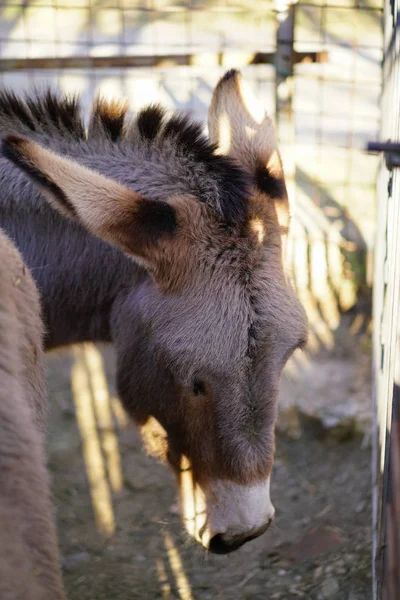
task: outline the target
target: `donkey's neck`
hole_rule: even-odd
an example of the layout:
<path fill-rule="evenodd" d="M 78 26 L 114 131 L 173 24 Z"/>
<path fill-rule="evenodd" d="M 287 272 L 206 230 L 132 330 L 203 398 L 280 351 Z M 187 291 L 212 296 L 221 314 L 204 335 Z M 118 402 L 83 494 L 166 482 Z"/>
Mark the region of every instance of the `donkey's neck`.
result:
<path fill-rule="evenodd" d="M 44 202 L 38 211 L 37 198 L 34 205 L 22 207 L 19 201 L 7 205 L 0 200 L 0 225 L 16 243 L 31 271 L 41 293 L 43 315 L 47 331 L 46 346 L 50 348 L 82 341 L 111 341 L 110 312 L 117 297 L 147 277 L 146 273 L 118 250 L 86 233 L 81 227 L 61 217 Z"/>

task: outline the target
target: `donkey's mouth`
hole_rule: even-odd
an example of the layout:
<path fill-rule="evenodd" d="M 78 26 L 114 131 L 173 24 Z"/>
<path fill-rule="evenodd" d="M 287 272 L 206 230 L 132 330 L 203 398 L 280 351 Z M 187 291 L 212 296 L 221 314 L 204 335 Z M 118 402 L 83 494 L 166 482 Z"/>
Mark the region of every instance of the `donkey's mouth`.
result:
<path fill-rule="evenodd" d="M 210 541 L 208 549 L 211 552 L 217 554 L 228 554 L 235 551 L 248 541 L 248 539 L 240 540 L 230 543 L 225 542 L 222 534 L 216 534 Z"/>
<path fill-rule="evenodd" d="M 263 534 L 269 527 L 273 519 L 271 518 L 267 523 L 252 534 L 248 536 L 243 536 L 238 539 L 233 540 L 229 541 L 224 540 L 223 534 L 217 534 L 211 538 L 208 548 L 209 551 L 216 554 L 228 554 L 237 550 L 246 543 L 255 539 Z"/>

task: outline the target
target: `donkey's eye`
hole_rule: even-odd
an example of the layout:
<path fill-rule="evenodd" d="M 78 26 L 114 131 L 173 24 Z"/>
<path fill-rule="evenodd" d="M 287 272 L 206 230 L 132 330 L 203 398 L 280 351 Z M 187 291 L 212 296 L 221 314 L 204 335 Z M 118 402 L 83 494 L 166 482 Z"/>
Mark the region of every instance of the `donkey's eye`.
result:
<path fill-rule="evenodd" d="M 192 392 L 194 396 L 196 396 L 205 395 L 206 391 L 205 383 L 200 380 L 196 379 L 193 381 L 192 388 Z"/>

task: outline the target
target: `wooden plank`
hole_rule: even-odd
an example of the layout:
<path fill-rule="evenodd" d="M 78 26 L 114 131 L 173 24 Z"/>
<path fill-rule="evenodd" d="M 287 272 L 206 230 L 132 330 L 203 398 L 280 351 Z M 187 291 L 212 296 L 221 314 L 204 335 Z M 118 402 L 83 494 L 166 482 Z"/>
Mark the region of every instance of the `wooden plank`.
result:
<path fill-rule="evenodd" d="M 238 50 L 239 51 L 182 53 L 155 55 L 140 55 L 128 56 L 124 55 L 108 56 L 80 56 L 60 57 L 14 58 L 0 59 L 0 72 L 27 70 L 87 69 L 134 68 L 167 68 L 179 66 L 231 66 L 235 65 L 239 67 L 248 65 L 273 64 L 275 60 L 275 52 L 247 52 Z M 294 62 L 326 62 L 329 54 L 325 51 L 311 51 L 309 52 L 294 52 Z"/>

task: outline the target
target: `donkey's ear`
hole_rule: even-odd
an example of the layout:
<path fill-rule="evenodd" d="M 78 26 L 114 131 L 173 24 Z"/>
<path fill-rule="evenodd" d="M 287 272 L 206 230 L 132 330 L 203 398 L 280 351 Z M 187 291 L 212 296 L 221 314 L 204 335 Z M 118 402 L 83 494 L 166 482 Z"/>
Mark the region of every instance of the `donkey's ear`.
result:
<path fill-rule="evenodd" d="M 93 234 L 117 246 L 127 253 L 151 260 L 156 246 L 161 241 L 174 234 L 177 228 L 177 220 L 174 208 L 166 203 L 148 200 L 113 180 L 81 165 L 68 158 L 61 157 L 30 140 L 11 135 L 3 141 L 2 151 L 5 156 L 31 178 L 37 185 L 48 202 L 65 215 L 79 222 Z"/>
<path fill-rule="evenodd" d="M 287 195 L 281 161 L 277 146 L 274 125 L 262 106 L 245 83 L 240 72 L 236 70 L 230 70 L 221 79 L 214 90 L 208 116 L 209 134 L 212 141 L 218 146 L 221 153 L 230 155 L 254 175 L 257 187 L 271 198 L 285 200 Z"/>

